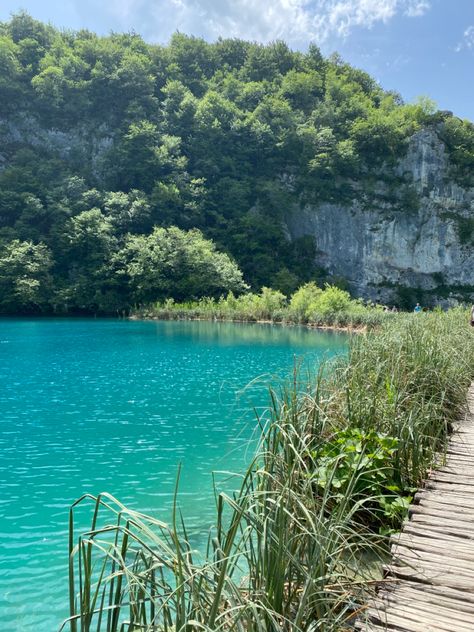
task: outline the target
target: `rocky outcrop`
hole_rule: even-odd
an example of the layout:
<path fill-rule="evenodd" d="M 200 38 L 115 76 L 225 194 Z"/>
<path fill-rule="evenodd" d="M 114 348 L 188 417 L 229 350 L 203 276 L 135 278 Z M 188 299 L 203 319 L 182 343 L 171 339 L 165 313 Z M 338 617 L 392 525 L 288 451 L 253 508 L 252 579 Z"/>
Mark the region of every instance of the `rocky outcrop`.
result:
<path fill-rule="evenodd" d="M 55 154 L 64 160 L 74 164 L 89 164 L 94 175 L 100 178 L 101 162 L 113 143 L 113 136 L 108 126 L 104 124 L 95 126 L 83 124 L 72 126 L 66 131 L 48 127 L 42 126 L 35 117 L 19 113 L 18 115 L 7 120 L 0 120 L 0 130 L 2 141 L 2 147 L 0 147 L 0 170 L 8 165 L 8 161 L 2 151 L 9 146 L 17 147 L 23 145 L 27 147 L 38 148 Z"/>
<path fill-rule="evenodd" d="M 389 303 L 397 303 L 404 292 L 404 288 L 415 288 L 415 292 L 428 303 L 453 303 L 474 298 L 474 189 L 464 190 L 449 177 L 449 160 L 444 143 L 440 139 L 435 129 L 423 129 L 412 137 L 405 157 L 396 166 L 394 175 L 399 177 L 401 183 L 394 202 L 388 202 L 381 196 L 372 195 L 369 200 L 364 193 L 356 194 L 351 205 L 324 203 L 313 205 L 295 206 L 285 219 L 290 239 L 308 235 L 314 236 L 317 250 L 317 264 L 326 269 L 330 275 L 346 278 L 356 295 Z M 404 205 L 403 200 L 410 198 L 413 203 Z M 384 190 L 382 180 L 379 189 Z"/>

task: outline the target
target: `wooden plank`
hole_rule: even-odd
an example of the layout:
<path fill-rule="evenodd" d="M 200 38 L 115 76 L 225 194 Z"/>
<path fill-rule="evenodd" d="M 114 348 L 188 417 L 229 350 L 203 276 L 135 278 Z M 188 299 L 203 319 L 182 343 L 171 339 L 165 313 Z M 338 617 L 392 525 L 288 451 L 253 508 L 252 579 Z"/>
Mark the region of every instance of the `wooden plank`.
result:
<path fill-rule="evenodd" d="M 443 585 L 461 588 L 461 583 L 465 589 L 474 593 L 474 573 L 463 570 L 462 567 L 451 565 L 445 568 L 441 567 L 438 560 L 432 560 L 424 554 L 422 560 L 413 555 L 411 557 L 407 555 L 403 557 L 394 557 L 391 563 L 393 568 L 402 569 L 406 569 L 411 572 L 413 579 L 427 582 L 432 580 L 439 579 L 436 583 L 440 584 L 441 579 L 443 579 Z"/>
<path fill-rule="evenodd" d="M 420 525 L 425 524 L 433 526 L 440 526 L 440 521 L 439 517 L 426 514 L 412 514 L 412 520 L 413 524 Z M 465 521 L 464 522 L 453 520 L 449 520 L 445 519 L 442 523 L 448 527 L 452 527 L 462 531 L 463 529 L 467 534 L 472 533 L 472 527 L 470 523 Z"/>
<path fill-rule="evenodd" d="M 440 604 L 436 604 L 436 609 L 433 608 L 433 604 L 419 600 L 411 593 L 400 594 L 400 590 L 393 593 L 381 596 L 381 601 L 383 602 L 385 610 L 389 612 L 399 610 L 421 615 L 422 620 L 428 620 L 435 624 L 441 624 L 450 632 L 452 632 L 455 624 L 456 630 L 468 632 L 473 632 L 473 620 L 471 614 L 460 611 L 458 612 L 451 607 L 444 607 Z M 369 609 L 374 607 L 369 604 Z"/>
<path fill-rule="evenodd" d="M 415 515 L 422 515 L 434 517 L 441 519 L 445 518 L 452 521 L 453 517 L 457 523 L 466 523 L 474 526 L 474 515 L 457 512 L 454 516 L 452 510 L 448 509 L 439 509 L 434 506 L 411 505 L 409 513 Z"/>
<path fill-rule="evenodd" d="M 473 444 L 471 444 L 471 452 L 461 452 L 460 450 L 456 450 L 456 453 L 447 453 L 444 459 L 440 461 L 430 468 L 430 473 L 438 470 L 443 467 L 456 466 L 463 467 L 470 467 L 470 462 L 474 458 L 474 453 L 472 449 L 472 445 L 474 445 L 474 438 L 473 440 Z"/>
<path fill-rule="evenodd" d="M 472 577 L 474 586 L 474 568 L 467 566 L 465 560 L 457 558 L 450 554 L 448 549 L 435 553 L 420 549 L 411 548 L 401 545 L 394 545 L 393 549 L 393 554 L 394 560 L 399 560 L 403 563 L 404 562 L 415 565 L 417 569 L 421 570 L 425 568 L 438 568 L 440 572 L 451 572 L 468 577 Z"/>
<path fill-rule="evenodd" d="M 389 611 L 381 611 L 374 609 L 369 609 L 368 614 L 371 619 L 382 624 L 390 624 L 404 630 L 411 632 L 453 632 L 452 627 L 449 629 L 435 625 L 433 621 L 428 620 L 427 618 L 412 612 L 406 612 L 391 608 Z"/>
<path fill-rule="evenodd" d="M 455 451 L 449 452 L 447 451 L 443 459 L 444 462 L 450 462 L 451 460 L 456 461 L 472 461 L 474 456 L 474 454 L 467 454 L 463 452 L 459 451 Z"/>
<path fill-rule="evenodd" d="M 417 584 L 413 583 L 408 586 L 409 582 L 404 582 L 399 585 L 394 593 L 398 598 L 409 598 L 418 603 L 424 603 L 434 607 L 440 606 L 446 609 L 455 610 L 458 612 L 462 612 L 471 617 L 470 621 L 474 621 L 474 603 L 465 602 L 460 599 L 454 599 L 444 596 L 439 593 L 423 591 L 418 588 L 423 584 Z"/>
<path fill-rule="evenodd" d="M 447 459 L 446 461 L 437 465 L 431 469 L 431 472 L 441 471 L 459 468 L 460 469 L 465 469 L 469 470 L 471 467 L 465 460 L 457 461 L 453 459 Z M 473 442 L 474 444 L 474 437 Z"/>
<path fill-rule="evenodd" d="M 470 449 L 459 446 L 448 447 L 446 454 L 446 458 L 449 463 L 450 456 L 452 455 L 471 458 L 470 459 L 474 458 L 474 452 Z"/>
<path fill-rule="evenodd" d="M 432 501 L 441 504 L 456 508 L 459 507 L 474 509 L 474 497 L 472 498 L 468 495 L 458 495 L 454 497 L 444 492 L 437 492 L 434 490 L 430 490 L 422 493 L 417 493 L 414 498 L 415 504 L 427 503 Z"/>
<path fill-rule="evenodd" d="M 464 566 L 457 560 L 451 559 L 447 554 L 444 556 L 437 556 L 423 552 L 417 552 L 410 549 L 407 549 L 393 557 L 392 564 L 401 567 L 405 566 L 413 571 L 417 573 L 424 572 L 428 575 L 443 575 L 447 577 L 470 579 L 473 585 L 468 589 L 474 591 L 474 569 Z M 444 564 L 440 563 L 444 559 Z"/>
<path fill-rule="evenodd" d="M 460 480 L 455 480 L 454 477 L 450 480 L 445 480 L 435 479 L 433 474 L 433 477 L 426 479 L 423 489 L 428 490 L 435 488 L 435 486 L 440 486 L 440 488 L 444 485 L 448 484 L 452 485 L 455 484 L 460 485 L 464 485 L 468 488 L 472 486 L 469 480 L 465 483 L 460 482 Z M 466 493 L 469 494 L 471 493 L 471 489 L 466 489 Z"/>
<path fill-rule="evenodd" d="M 461 602 L 465 602 L 474 605 L 474 594 L 453 588 L 426 584 L 419 582 L 413 582 L 408 580 L 395 585 L 397 589 L 402 586 L 414 590 L 425 593 L 438 595 Z"/>
<path fill-rule="evenodd" d="M 438 538 L 443 537 L 450 542 L 451 540 L 460 542 L 467 543 L 474 539 L 474 534 L 470 528 L 459 529 L 438 524 L 440 523 L 429 525 L 423 524 L 422 526 L 408 522 L 403 531 L 408 534 L 423 536 L 423 535 L 428 538 Z"/>
<path fill-rule="evenodd" d="M 444 488 L 445 483 L 439 483 L 440 487 L 439 488 L 434 486 L 430 489 L 426 489 L 423 494 L 419 494 L 417 497 L 417 502 L 411 503 L 416 507 L 423 499 L 426 503 L 433 499 L 433 502 L 441 502 L 444 504 L 450 504 L 454 505 L 457 500 L 456 506 L 459 506 L 459 503 L 466 502 L 466 506 L 472 508 L 473 492 L 472 488 L 468 493 L 466 490 L 458 490 L 451 485 L 451 489 Z"/>
<path fill-rule="evenodd" d="M 454 492 L 469 494 L 472 493 L 472 486 L 470 485 L 459 483 L 452 483 L 437 481 L 432 481 L 428 480 L 425 485 L 425 489 L 430 490 L 434 490 Z"/>
<path fill-rule="evenodd" d="M 354 629 L 363 632 L 385 632 L 395 630 L 401 630 L 398 628 L 388 627 L 384 625 L 378 625 L 373 622 L 369 621 L 365 622 L 357 621 L 354 625 Z"/>
<path fill-rule="evenodd" d="M 474 457 L 474 451 L 473 446 L 463 442 L 458 442 L 456 443 L 452 442 L 448 446 L 446 454 L 446 460 L 449 464 L 450 459 L 450 455 L 458 455 L 463 456 Z M 435 471 L 438 468 L 434 468 Z"/>
<path fill-rule="evenodd" d="M 425 549 L 429 552 L 449 550 L 454 557 L 467 561 L 472 566 L 474 562 L 473 558 L 474 552 L 472 545 L 468 546 L 465 545 L 471 541 L 460 538 L 453 538 L 451 539 L 438 537 L 428 537 L 424 536 L 419 538 L 415 536 L 415 539 L 411 538 L 412 534 L 407 531 L 403 531 L 405 537 L 393 543 L 392 548 L 399 544 L 410 549 L 421 550 Z"/>
<path fill-rule="evenodd" d="M 411 588 L 406 588 L 402 583 L 395 593 L 397 599 L 402 600 L 406 598 L 418 604 L 424 604 L 432 609 L 440 606 L 447 610 L 464 613 L 468 617 L 467 621 L 474 622 L 474 604 L 470 604 L 459 600 L 450 599 L 437 594 L 427 593 Z"/>
<path fill-rule="evenodd" d="M 474 463 L 474 458 L 458 455 L 459 456 L 451 455 L 447 460 L 440 463 L 438 467 L 446 467 L 465 468 L 469 468 L 473 467 Z"/>
<path fill-rule="evenodd" d="M 472 624 L 464 620 L 455 619 L 442 616 L 440 607 L 433 611 L 433 607 L 429 611 L 421 609 L 418 603 L 411 605 L 404 603 L 402 604 L 391 604 L 388 610 L 388 614 L 396 614 L 402 617 L 406 617 L 413 621 L 416 621 L 427 626 L 428 630 L 430 626 L 434 630 L 443 630 L 443 632 L 473 632 Z"/>
<path fill-rule="evenodd" d="M 448 484 L 453 485 L 465 485 L 467 488 L 472 487 L 472 477 L 469 479 L 465 472 L 462 474 L 457 475 L 454 473 L 440 473 L 439 477 L 434 474 L 426 480 L 424 485 L 424 489 L 429 490 L 433 489 L 433 485 L 435 484 L 440 486 Z M 469 489 L 466 489 L 466 493 L 469 494 L 471 493 Z M 465 482 L 461 481 L 465 480 Z"/>
<path fill-rule="evenodd" d="M 456 458 L 452 457 L 442 465 L 439 467 L 443 467 L 461 471 L 467 469 L 465 470 L 469 470 L 474 467 L 474 459 L 470 458 L 460 458 L 462 457 Z"/>
<path fill-rule="evenodd" d="M 412 537 L 405 532 L 402 536 L 393 541 L 393 547 L 402 546 L 415 550 L 424 551 L 428 553 L 439 554 L 445 556 L 448 549 L 451 557 L 456 559 L 460 559 L 465 562 L 470 561 L 470 566 L 474 567 L 474 547 L 459 544 L 455 541 L 449 540 L 433 539 L 417 537 Z"/>
<path fill-rule="evenodd" d="M 428 480 L 431 484 L 432 482 L 439 483 L 446 483 L 454 485 L 473 486 L 474 484 L 474 478 L 464 475 L 456 476 L 452 474 L 444 475 L 442 473 L 438 475 L 432 475 Z"/>
<path fill-rule="evenodd" d="M 438 586 L 444 586 L 460 590 L 464 590 L 470 592 L 474 591 L 474 584 L 471 577 L 466 578 L 457 574 L 451 574 L 442 572 L 437 569 L 431 572 L 420 571 L 404 566 L 393 566 L 386 567 L 388 572 L 392 575 L 401 579 L 408 579 L 411 581 L 417 581 Z"/>
<path fill-rule="evenodd" d="M 420 501 L 417 505 L 413 505 L 412 507 L 419 507 L 428 509 L 432 508 L 437 511 L 447 512 L 452 516 L 453 514 L 458 515 L 466 515 L 474 517 L 474 507 L 464 507 L 459 505 L 455 505 L 447 504 L 435 499 L 429 498 L 431 499 L 425 499 Z"/>
<path fill-rule="evenodd" d="M 466 481 L 466 484 L 472 485 L 474 481 L 474 469 L 469 468 L 469 471 L 449 472 L 445 472 L 440 470 L 432 474 L 429 478 L 430 481 L 437 481 L 458 483 L 461 481 Z"/>
<path fill-rule="evenodd" d="M 474 477 L 474 466 L 462 464 L 451 464 L 440 467 L 436 472 L 436 476 L 442 475 L 449 476 L 461 476 L 465 475 L 470 477 Z M 428 477 L 432 479 L 432 476 Z"/>
<path fill-rule="evenodd" d="M 461 492 L 453 490 L 439 489 L 434 487 L 431 489 L 426 489 L 416 494 L 416 500 L 413 504 L 418 504 L 423 499 L 427 501 L 431 499 L 440 501 L 439 500 L 443 499 L 443 502 L 448 502 L 453 505 L 457 500 L 458 502 L 465 501 L 469 507 L 472 503 L 473 497 L 472 490 L 468 491 L 461 491 Z"/>
<path fill-rule="evenodd" d="M 451 439 L 448 444 L 448 449 L 453 448 L 457 449 L 458 448 L 466 449 L 468 451 L 474 452 L 473 447 L 469 440 L 459 434 L 458 435 L 454 435 Z"/>
<path fill-rule="evenodd" d="M 426 519 L 430 519 L 436 524 L 441 524 L 439 515 L 436 515 L 436 511 L 424 511 L 424 508 L 419 505 L 410 506 L 409 516 L 411 521 L 418 521 Z M 472 532 L 472 521 L 460 519 L 453 508 L 446 506 L 447 510 L 442 513 L 441 511 L 443 520 L 446 520 L 446 524 L 452 526 L 457 526 L 462 528 L 466 528 Z"/>
<path fill-rule="evenodd" d="M 422 500 L 428 501 L 432 500 L 435 501 L 436 496 L 442 496 L 449 497 L 452 495 L 458 497 L 463 497 L 468 502 L 473 500 L 472 496 L 474 485 L 462 483 L 460 478 L 458 481 L 452 479 L 449 481 L 442 481 L 440 480 L 427 482 L 428 487 L 426 489 L 423 495 L 417 495 L 417 502 L 413 503 L 416 504 Z"/>
<path fill-rule="evenodd" d="M 468 553 L 469 556 L 474 554 L 474 550 L 472 540 L 456 535 L 446 534 L 441 528 L 439 531 L 428 529 L 426 525 L 421 535 L 408 527 L 403 530 L 403 538 L 393 538 L 391 541 L 393 545 L 400 544 L 413 548 L 418 546 L 422 546 L 432 547 L 442 551 L 448 545 L 457 555 Z"/>

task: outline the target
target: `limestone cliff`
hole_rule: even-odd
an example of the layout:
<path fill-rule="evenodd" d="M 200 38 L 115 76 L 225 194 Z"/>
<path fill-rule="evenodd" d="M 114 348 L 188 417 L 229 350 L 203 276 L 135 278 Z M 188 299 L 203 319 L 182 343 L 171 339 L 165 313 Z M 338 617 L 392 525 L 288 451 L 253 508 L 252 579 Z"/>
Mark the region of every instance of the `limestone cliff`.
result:
<path fill-rule="evenodd" d="M 324 203 L 316 205 L 295 205 L 285 220 L 290 238 L 310 235 L 314 237 L 317 250 L 317 263 L 331 274 L 345 278 L 356 295 L 395 304 L 408 288 L 416 288 L 412 296 L 429 303 L 453 303 L 474 298 L 474 189 L 462 189 L 449 176 L 449 160 L 445 146 L 435 129 L 423 129 L 411 138 L 406 155 L 392 170 L 401 180 L 396 202 L 388 202 L 382 197 L 372 196 L 369 202 L 365 194 L 355 195 L 351 205 Z M 416 203 L 404 207 L 403 201 L 409 192 Z M 377 188 L 383 192 L 384 185 L 382 180 Z"/>
<path fill-rule="evenodd" d="M 68 163 L 77 164 L 90 164 L 91 172 L 100 179 L 101 172 L 101 162 L 104 156 L 113 145 L 113 135 L 108 125 L 104 124 L 94 126 L 86 123 L 79 123 L 72 125 L 66 130 L 57 129 L 53 126 L 43 126 L 36 117 L 19 112 L 16 116 L 11 115 L 8 119 L 0 119 L 0 170 L 8 165 L 8 160 L 4 149 L 21 146 L 26 146 L 52 153 Z"/>

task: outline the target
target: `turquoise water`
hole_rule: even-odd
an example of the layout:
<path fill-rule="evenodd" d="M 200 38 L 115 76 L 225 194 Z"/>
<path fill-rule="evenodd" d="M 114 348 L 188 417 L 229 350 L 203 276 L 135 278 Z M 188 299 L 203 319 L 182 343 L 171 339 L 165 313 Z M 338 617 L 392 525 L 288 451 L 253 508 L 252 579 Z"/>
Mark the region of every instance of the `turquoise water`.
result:
<path fill-rule="evenodd" d="M 2 319 L 0 327 L 0 629 L 12 632 L 54 632 L 67 614 L 67 525 L 69 504 L 85 492 L 98 493 L 106 490 L 130 506 L 164 519 L 168 519 L 178 463 L 182 463 L 180 505 L 191 528 L 205 530 L 211 522 L 214 507 L 211 471 L 216 470 L 241 471 L 252 452 L 248 442 L 255 430 L 254 406 L 261 413 L 267 402 L 266 386 L 278 376 L 290 375 L 296 355 L 311 367 L 324 356 L 343 351 L 346 340 L 343 335 L 261 325 L 196 322 L 139 322 L 111 320 L 26 320 Z M 259 377 L 257 382 L 245 389 L 252 380 Z"/>

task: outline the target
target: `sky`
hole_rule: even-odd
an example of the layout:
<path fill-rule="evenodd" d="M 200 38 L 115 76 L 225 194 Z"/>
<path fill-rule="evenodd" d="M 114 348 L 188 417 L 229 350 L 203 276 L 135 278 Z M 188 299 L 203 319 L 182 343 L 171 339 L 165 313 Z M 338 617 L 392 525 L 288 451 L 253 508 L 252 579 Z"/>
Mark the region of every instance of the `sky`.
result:
<path fill-rule="evenodd" d="M 176 30 L 213 41 L 218 37 L 238 37 L 262 42 L 283 39 L 294 49 L 305 51 L 311 42 L 317 44 L 325 55 L 337 52 L 348 62 L 369 72 L 385 89 L 398 91 L 406 101 L 411 101 L 422 95 L 432 98 L 440 109 L 453 111 L 455 115 L 474 121 L 474 0 L 60 0 L 0 0 L 0 20 L 7 20 L 10 14 L 23 9 L 36 18 L 62 28 L 75 30 L 85 28 L 100 33 L 134 31 L 141 34 L 148 42 L 165 44 Z"/>

